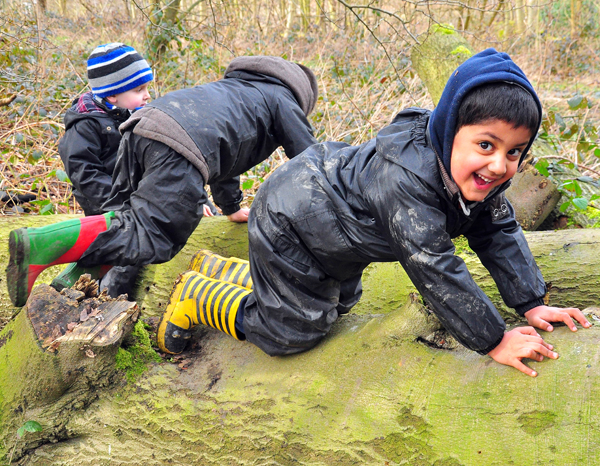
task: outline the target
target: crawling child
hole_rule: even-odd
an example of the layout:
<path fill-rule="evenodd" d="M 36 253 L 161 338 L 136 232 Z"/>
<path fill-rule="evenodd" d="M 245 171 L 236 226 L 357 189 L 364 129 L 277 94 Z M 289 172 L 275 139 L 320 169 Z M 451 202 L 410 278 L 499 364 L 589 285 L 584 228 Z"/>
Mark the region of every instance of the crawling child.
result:
<path fill-rule="evenodd" d="M 195 259 L 193 270 L 182 275 L 175 285 L 158 330 L 159 348 L 170 353 L 181 353 L 191 335 L 190 329 L 198 323 L 213 326 L 239 339 L 246 339 L 270 355 L 294 354 L 314 347 L 327 335 L 339 314 L 347 313 L 361 298 L 361 273 L 370 262 L 399 261 L 431 309 L 446 328 L 464 346 L 532 376 L 537 376 L 521 359 L 559 358 L 552 346 L 545 342 L 531 325 L 550 332 L 553 322 L 564 322 L 575 332 L 574 319 L 586 328 L 591 325 L 576 308 L 561 309 L 544 305 L 546 286 L 511 207 L 504 193 L 535 138 L 542 118 L 542 106 L 531 84 L 508 55 L 490 48 L 470 58 L 453 73 L 434 112 L 416 108 L 404 110 L 372 140 L 357 147 L 334 142 L 315 145 L 271 175 L 258 191 L 249 215 L 249 264 L 204 253 Z M 496 283 L 504 301 L 531 324 L 507 332 L 505 323 L 492 303 L 474 281 L 450 240 L 463 234 Z M 239 280 L 250 272 L 251 280 Z"/>

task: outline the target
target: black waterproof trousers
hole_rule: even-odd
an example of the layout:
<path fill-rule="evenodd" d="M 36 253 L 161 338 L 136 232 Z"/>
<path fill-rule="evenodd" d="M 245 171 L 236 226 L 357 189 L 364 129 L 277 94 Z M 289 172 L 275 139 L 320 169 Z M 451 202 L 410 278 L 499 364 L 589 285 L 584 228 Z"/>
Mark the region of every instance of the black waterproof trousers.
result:
<path fill-rule="evenodd" d="M 127 132 L 121 142 L 110 199 L 103 205 L 103 211 L 116 211 L 108 230 L 100 234 L 78 261 L 79 266 L 89 267 L 102 264 L 119 266 L 142 265 L 167 262 L 181 250 L 203 217 L 203 205 L 207 200 L 203 176 L 187 159 L 164 144 Z"/>
<path fill-rule="evenodd" d="M 329 211 L 315 211 L 310 217 L 291 222 L 282 212 L 295 210 L 293 205 L 302 202 L 302 186 L 291 188 L 287 178 L 274 173 L 265 184 L 261 186 L 253 203 L 248 224 L 250 265 L 254 286 L 253 293 L 249 295 L 244 308 L 243 326 L 246 339 L 271 356 L 297 353 L 311 349 L 325 337 L 340 314 L 348 313 L 358 302 L 362 294 L 361 273 L 369 263 L 360 264 L 354 263 L 334 277 L 315 256 L 313 247 L 318 241 L 319 228 L 331 224 Z M 316 242 L 307 246 L 306 235 L 312 235 Z M 299 186 L 304 180 L 300 174 Z M 328 234 L 337 234 L 329 230 Z"/>

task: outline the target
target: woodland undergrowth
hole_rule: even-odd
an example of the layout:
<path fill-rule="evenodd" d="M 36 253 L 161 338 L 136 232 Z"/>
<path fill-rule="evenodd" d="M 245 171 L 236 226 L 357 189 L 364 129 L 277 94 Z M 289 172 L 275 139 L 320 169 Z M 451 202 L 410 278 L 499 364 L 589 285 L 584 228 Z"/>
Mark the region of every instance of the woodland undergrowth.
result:
<path fill-rule="evenodd" d="M 273 17 L 266 4 L 259 11 L 255 0 L 253 14 L 243 15 L 220 9 L 204 22 L 181 24 L 169 32 L 168 46 L 159 53 L 153 49 L 152 36 L 164 32 L 143 9 L 134 14 L 123 5 L 100 1 L 82 2 L 62 14 L 50 4 L 44 13 L 37 4 L 5 1 L 0 7 L 0 214 L 6 215 L 23 214 L 82 213 L 71 193 L 70 183 L 58 154 L 58 142 L 64 130 L 63 117 L 75 97 L 87 91 L 86 59 L 95 46 L 102 43 L 121 41 L 132 45 L 149 59 L 156 74 L 150 93 L 155 98 L 170 91 L 220 79 L 231 58 L 240 55 L 276 55 L 308 65 L 318 77 L 320 96 L 310 120 L 319 141 L 334 140 L 358 145 L 375 136 L 401 109 L 411 106 L 433 108 L 433 104 L 419 78 L 410 67 L 410 47 L 427 33 L 433 22 L 456 24 L 458 16 L 452 8 L 411 19 L 410 34 L 400 31 L 389 20 L 362 24 L 360 17 L 345 9 L 343 20 L 323 17 L 290 25 Z M 600 60 L 598 42 L 598 26 L 587 25 L 574 37 L 557 12 L 552 20 L 554 26 L 543 31 L 508 34 L 510 23 L 492 24 L 464 34 L 477 51 L 491 46 L 509 53 L 524 70 L 538 90 L 547 114 L 543 136 L 556 146 L 560 156 L 539 163 L 543 170 L 577 169 L 572 178 L 583 177 L 582 183 L 596 183 L 600 175 L 600 151 L 596 126 L 600 119 Z M 286 157 L 279 149 L 266 161 L 245 174 L 242 178 L 248 204 L 259 185 Z M 576 187 L 566 185 L 565 190 L 572 189 L 576 199 Z"/>

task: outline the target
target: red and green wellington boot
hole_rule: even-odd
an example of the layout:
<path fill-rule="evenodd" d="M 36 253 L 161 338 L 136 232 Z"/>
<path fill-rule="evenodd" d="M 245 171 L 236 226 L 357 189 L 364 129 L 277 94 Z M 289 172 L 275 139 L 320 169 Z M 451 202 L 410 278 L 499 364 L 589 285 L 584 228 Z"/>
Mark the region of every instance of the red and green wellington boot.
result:
<path fill-rule="evenodd" d="M 87 268 L 80 267 L 75 263 L 70 263 L 60 274 L 53 279 L 50 285 L 58 291 L 63 289 L 72 287 L 83 274 L 89 274 L 92 279 L 101 279 L 112 266 L 105 266 L 105 265 Z"/>
<path fill-rule="evenodd" d="M 224 258 L 206 249 L 201 249 L 195 253 L 191 260 L 188 269 L 196 271 L 207 277 L 225 281 L 249 289 L 253 289 L 253 284 L 250 272 L 250 267 L 248 261 L 232 257 L 228 258 Z"/>
<path fill-rule="evenodd" d="M 157 340 L 159 348 L 166 353 L 177 354 L 182 352 L 191 336 L 191 329 L 201 323 L 219 330 L 235 338 L 240 339 L 235 327 L 236 317 L 243 299 L 252 292 L 248 289 L 223 281 L 209 278 L 195 271 L 188 271 L 181 275 L 175 283 L 171 293 L 169 302 L 159 324 L 157 335 Z"/>
<path fill-rule="evenodd" d="M 13 304 L 20 307 L 25 304 L 37 277 L 42 271 L 51 266 L 61 264 L 75 262 L 79 259 L 98 235 L 109 228 L 114 212 L 109 212 L 105 214 L 69 220 L 38 228 L 21 228 L 10 232 L 9 239 L 9 263 L 6 270 L 9 295 Z"/>

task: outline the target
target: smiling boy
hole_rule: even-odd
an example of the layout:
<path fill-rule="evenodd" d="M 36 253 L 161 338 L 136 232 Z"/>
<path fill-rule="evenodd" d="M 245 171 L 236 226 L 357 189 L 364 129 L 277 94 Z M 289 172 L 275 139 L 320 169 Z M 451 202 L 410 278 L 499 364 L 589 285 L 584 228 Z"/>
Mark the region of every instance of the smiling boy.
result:
<path fill-rule="evenodd" d="M 470 58 L 453 73 L 434 112 L 414 108 L 403 111 L 372 140 L 358 147 L 332 142 L 315 145 L 271 175 L 257 193 L 249 215 L 249 265 L 253 286 L 241 287 L 227 271 L 239 262 L 205 253 L 194 261 L 196 271 L 185 272 L 175 285 L 158 330 L 159 348 L 170 353 L 182 352 L 195 324 L 205 323 L 240 339 L 247 339 L 272 356 L 307 351 L 324 338 L 339 315 L 347 312 L 361 299 L 361 273 L 370 262 L 399 261 L 422 296 L 448 331 L 464 346 L 533 376 L 538 375 L 520 360 L 559 357 L 531 326 L 506 331 L 506 325 L 490 300 L 475 283 L 462 259 L 456 255 L 451 239 L 463 234 L 495 281 L 505 302 L 534 326 L 550 332 L 552 321 L 562 321 L 575 331 L 574 319 L 587 328 L 590 324 L 577 308 L 560 309 L 544 305 L 546 286 L 504 192 L 531 145 L 541 122 L 541 102 L 524 74 L 506 54 L 489 49 Z"/>

